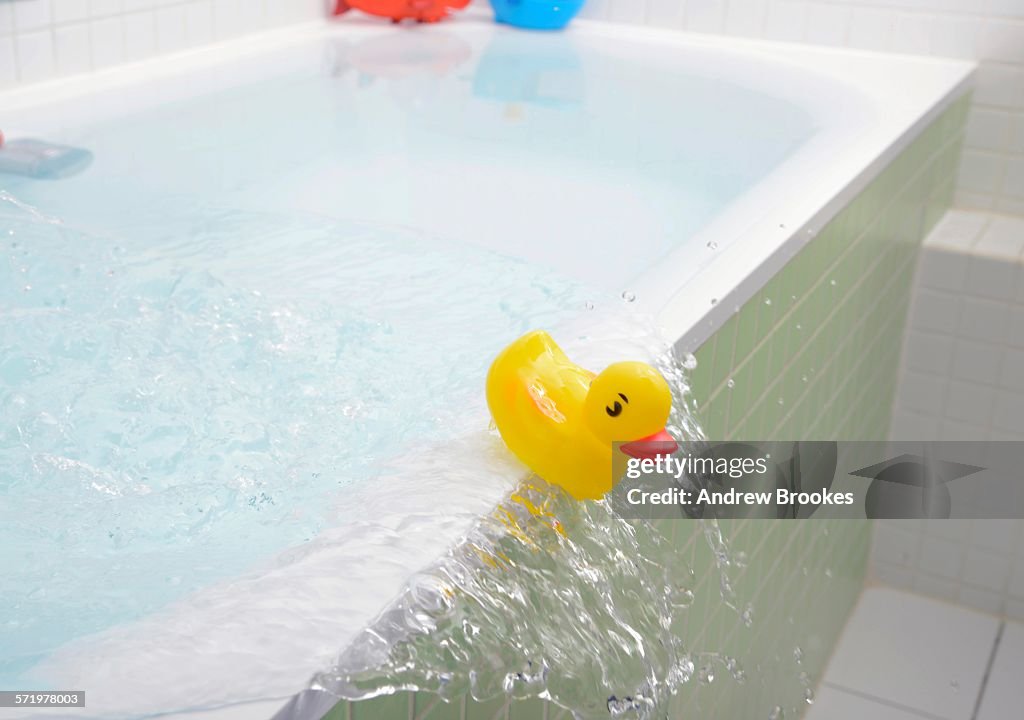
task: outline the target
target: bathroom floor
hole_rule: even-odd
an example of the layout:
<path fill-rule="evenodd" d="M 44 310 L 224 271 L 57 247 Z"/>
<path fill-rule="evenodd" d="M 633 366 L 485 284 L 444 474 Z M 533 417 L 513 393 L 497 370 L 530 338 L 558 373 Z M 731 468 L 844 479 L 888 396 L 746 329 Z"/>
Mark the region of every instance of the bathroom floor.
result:
<path fill-rule="evenodd" d="M 1024 683 L 1019 682 L 1024 661 L 1024 625 L 922 596 L 882 587 L 867 587 L 847 625 L 824 676 L 814 706 L 806 716 L 807 720 L 920 720 L 1004 720 L 1021 717 L 1024 712 Z"/>

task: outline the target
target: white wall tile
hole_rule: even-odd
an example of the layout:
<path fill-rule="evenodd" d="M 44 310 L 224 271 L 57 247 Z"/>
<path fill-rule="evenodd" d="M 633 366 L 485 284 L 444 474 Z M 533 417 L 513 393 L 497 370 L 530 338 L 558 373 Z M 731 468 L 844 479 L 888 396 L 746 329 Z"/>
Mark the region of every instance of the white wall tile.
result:
<path fill-rule="evenodd" d="M 128 14 L 124 18 L 124 52 L 126 61 L 135 61 L 144 59 L 156 53 L 157 49 L 156 16 L 156 11 L 147 11 Z"/>
<path fill-rule="evenodd" d="M 1014 18 L 1024 18 L 1024 4 L 1019 0 L 987 0 L 987 10 L 993 14 L 1003 16 Z"/>
<path fill-rule="evenodd" d="M 769 0 L 747 0 L 741 3 L 729 2 L 727 9 L 725 23 L 725 30 L 727 34 L 745 37 L 760 37 L 763 33 Z"/>
<path fill-rule="evenodd" d="M 769 5 L 764 30 L 765 37 L 772 40 L 799 42 L 803 39 L 806 23 L 807 3 L 800 0 L 774 0 Z"/>
<path fill-rule="evenodd" d="M 54 22 L 57 24 L 82 21 L 89 17 L 89 0 L 53 0 L 53 8 Z"/>
<path fill-rule="evenodd" d="M 943 401 L 946 393 L 947 382 L 944 378 L 912 372 L 908 372 L 902 379 L 900 390 L 901 407 L 911 411 L 927 415 L 941 415 Z"/>
<path fill-rule="evenodd" d="M 687 0 L 684 18 L 685 26 L 688 31 L 698 32 L 719 33 L 723 31 L 725 24 L 725 3 L 721 0 Z"/>
<path fill-rule="evenodd" d="M 1024 109 L 1024 70 L 1011 66 L 995 65 L 988 62 L 979 67 L 975 77 L 974 96 L 974 102 L 981 105 L 1006 108 L 1016 110 Z"/>
<path fill-rule="evenodd" d="M 50 0 L 19 0 L 12 5 L 14 22 L 14 26 L 18 32 L 38 30 L 48 26 L 52 21 L 52 17 Z"/>
<path fill-rule="evenodd" d="M 1009 276 L 1023 299 L 1019 285 L 1024 274 L 1024 219 L 954 211 L 943 217 L 924 244 L 914 282 L 912 307 L 891 427 L 892 439 L 1024 440 L 1024 305 L 1006 288 Z M 875 545 L 892 547 L 895 536 L 907 547 L 920 542 L 920 552 L 912 558 L 886 559 L 872 553 L 873 576 L 904 588 L 909 581 L 915 590 L 991 612 L 1007 614 L 1024 611 L 1024 597 L 1013 598 L 1018 564 L 1024 565 L 1024 520 L 939 521 L 901 525 L 909 539 L 875 524 Z M 958 320 L 952 329 L 946 323 L 940 331 L 922 329 L 921 322 L 935 327 L 950 315 Z M 944 387 L 942 402 L 934 402 L 935 389 Z M 997 263 L 1009 272 L 998 272 L 988 266 Z M 952 288 L 960 276 L 966 277 L 960 289 Z M 885 562 L 885 573 L 873 570 Z M 1003 296 L 998 302 L 984 294 Z M 932 289 L 936 283 L 951 289 Z M 987 286 L 1003 285 L 998 292 Z"/>
<path fill-rule="evenodd" d="M 54 37 L 49 29 L 26 33 L 20 33 L 15 36 L 15 47 L 21 82 L 37 82 L 52 78 L 56 72 L 55 57 L 52 38 Z"/>
<path fill-rule="evenodd" d="M 939 15 L 932 18 L 929 32 L 931 36 L 930 46 L 931 54 L 942 57 L 973 59 L 978 57 L 985 25 L 982 19 L 959 15 Z"/>
<path fill-rule="evenodd" d="M 1017 433 L 1024 433 L 1024 394 L 1007 390 L 1000 393 L 996 400 L 993 415 L 993 424 L 998 428 Z"/>
<path fill-rule="evenodd" d="M 1006 194 L 1012 197 L 1020 198 L 1024 198 L 1024 156 L 1011 157 L 1007 160 L 1006 173 L 1004 178 L 1003 189 Z"/>
<path fill-rule="evenodd" d="M 958 180 L 961 187 L 968 191 L 991 195 L 998 189 L 1004 170 L 1006 162 L 1005 157 L 1000 154 L 989 152 L 982 152 L 968 149 L 963 152 Z"/>
<path fill-rule="evenodd" d="M 984 250 L 978 248 L 975 255 L 971 260 L 965 285 L 965 291 L 976 296 L 996 300 L 1011 301 L 1015 295 L 1018 271 L 1017 262 L 998 256 L 995 252 L 983 254 Z"/>
<path fill-rule="evenodd" d="M 89 29 L 87 25 L 83 23 L 57 27 L 54 31 L 54 36 L 57 74 L 66 75 L 85 72 L 91 69 L 91 49 Z"/>
<path fill-rule="evenodd" d="M 238 0 L 213 0 L 213 25 L 215 38 L 222 39 L 242 34 L 242 26 L 239 21 L 243 12 Z"/>
<path fill-rule="evenodd" d="M 971 544 L 983 549 L 998 551 L 1004 553 L 1012 554 L 1015 549 L 1018 535 L 1022 533 L 1022 523 L 1016 520 L 988 520 L 972 522 L 968 536 Z"/>
<path fill-rule="evenodd" d="M 990 421 L 995 401 L 996 392 L 994 388 L 977 382 L 971 382 L 959 380 L 951 380 L 948 385 L 943 412 L 945 416 L 978 427 L 985 428 Z M 994 376 L 976 378 L 980 380 L 994 381 Z"/>
<path fill-rule="evenodd" d="M 1024 254 L 1024 218 L 1020 218 L 1001 216 L 994 216 L 976 243 L 978 250 L 990 256 L 1000 257 L 1012 261 L 1021 259 L 1021 255 Z"/>
<path fill-rule="evenodd" d="M 653 25 L 674 28 L 682 28 L 684 25 L 686 6 L 685 0 L 648 0 L 645 17 L 649 23 Z M 588 3 L 586 5 L 595 5 L 599 3 Z"/>
<path fill-rule="evenodd" d="M 1008 588 L 1008 593 L 1013 597 L 1024 599 L 1024 555 L 1017 555 L 1015 558 L 1015 563 L 1012 571 Z"/>
<path fill-rule="evenodd" d="M 0 2 L 0 36 L 8 35 L 14 32 L 14 28 L 13 11 L 10 2 Z"/>
<path fill-rule="evenodd" d="M 1002 342 L 1007 324 L 1008 308 L 1005 303 L 981 298 L 965 297 L 960 304 L 960 314 L 958 328 L 958 334 L 963 338 L 992 343 L 998 343 Z"/>
<path fill-rule="evenodd" d="M 214 39 L 213 28 L 213 14 L 212 3 L 208 0 L 201 0 L 197 2 L 192 2 L 185 6 L 185 23 L 187 43 L 193 46 L 200 45 L 210 42 Z"/>
<path fill-rule="evenodd" d="M 646 0 L 612 0 L 608 4 L 608 9 L 603 19 L 611 22 L 632 23 L 641 22 L 640 18 L 645 18 L 647 13 L 646 4 Z"/>
<path fill-rule="evenodd" d="M 0 37 L 0 88 L 11 86 L 17 82 L 17 77 L 14 42 L 11 36 L 6 37 Z"/>
<path fill-rule="evenodd" d="M 805 39 L 808 43 L 835 46 L 842 46 L 846 44 L 850 29 L 852 12 L 849 6 L 813 3 L 808 6 L 805 30 Z"/>
<path fill-rule="evenodd" d="M 114 17 L 95 20 L 90 23 L 90 28 L 92 47 L 92 59 L 94 67 L 99 68 L 108 67 L 125 61 L 124 46 L 125 48 L 123 21 L 121 17 Z"/>
<path fill-rule="evenodd" d="M 971 607 L 996 615 L 1001 614 L 1004 604 L 1004 600 L 1002 594 L 997 592 L 983 589 L 980 589 L 967 585 L 961 587 L 959 601 Z"/>
<path fill-rule="evenodd" d="M 1010 556 L 973 547 L 967 554 L 962 580 L 967 583 L 991 591 L 1002 593 L 1008 585 L 1011 567 L 1010 562 Z"/>
<path fill-rule="evenodd" d="M 969 147 L 982 150 L 999 151 L 1008 146 L 1010 138 L 1011 124 L 1014 115 L 1007 111 L 974 107 L 969 114 L 966 131 L 966 142 Z"/>
<path fill-rule="evenodd" d="M 961 544 L 936 538 L 927 537 L 923 539 L 920 550 L 919 567 L 924 571 L 932 575 L 949 579 L 957 579 L 960 575 L 965 553 L 963 545 Z"/>
<path fill-rule="evenodd" d="M 957 342 L 953 354 L 952 377 L 959 380 L 977 380 L 988 383 L 995 383 L 998 377 L 1001 360 L 1003 356 L 1003 348 L 998 345 L 976 342 Z M 988 418 L 986 415 L 983 421 L 987 425 Z"/>
<path fill-rule="evenodd" d="M 999 382 L 1001 386 L 1024 392 L 1024 349 L 1009 348 L 1004 351 L 1001 373 Z"/>
<path fill-rule="evenodd" d="M 947 335 L 925 332 L 912 328 L 908 332 L 906 347 L 906 365 L 909 369 L 933 375 L 942 376 L 948 375 L 953 356 L 954 342 L 953 338 Z"/>
<path fill-rule="evenodd" d="M 855 6 L 852 11 L 848 36 L 848 44 L 852 47 L 871 50 L 882 50 L 890 47 L 895 29 L 896 14 L 893 10 L 881 7 Z"/>
<path fill-rule="evenodd" d="M 90 0 L 90 16 L 93 18 L 103 18 L 121 14 L 124 10 L 124 0 Z"/>
<path fill-rule="evenodd" d="M 1024 63 L 1024 21 L 988 20 L 980 47 L 981 59 L 992 60 L 1009 63 Z"/>
<path fill-rule="evenodd" d="M 893 41 L 890 46 L 892 50 L 914 54 L 929 54 L 931 50 L 931 44 L 932 16 L 926 14 L 908 13 L 897 13 L 894 30 Z"/>
<path fill-rule="evenodd" d="M 186 47 L 185 9 L 180 5 L 174 5 L 158 9 L 156 13 L 157 27 L 157 47 L 160 52 L 172 52 L 180 50 Z"/>
<path fill-rule="evenodd" d="M 958 323 L 959 303 L 957 296 L 947 292 L 941 292 L 922 287 L 915 295 L 912 307 L 911 320 L 911 326 L 924 331 L 951 334 L 955 332 Z"/>

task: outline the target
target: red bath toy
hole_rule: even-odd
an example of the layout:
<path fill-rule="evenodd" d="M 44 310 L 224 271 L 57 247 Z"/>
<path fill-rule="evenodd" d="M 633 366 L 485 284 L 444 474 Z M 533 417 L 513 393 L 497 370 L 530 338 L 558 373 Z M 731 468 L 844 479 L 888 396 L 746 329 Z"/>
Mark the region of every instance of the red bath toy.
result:
<path fill-rule="evenodd" d="M 467 6 L 470 0 L 338 0 L 333 15 L 340 15 L 354 8 L 373 15 L 389 18 L 396 23 L 404 19 L 412 19 L 418 22 L 438 22 L 446 17 L 450 9 L 462 9 Z"/>

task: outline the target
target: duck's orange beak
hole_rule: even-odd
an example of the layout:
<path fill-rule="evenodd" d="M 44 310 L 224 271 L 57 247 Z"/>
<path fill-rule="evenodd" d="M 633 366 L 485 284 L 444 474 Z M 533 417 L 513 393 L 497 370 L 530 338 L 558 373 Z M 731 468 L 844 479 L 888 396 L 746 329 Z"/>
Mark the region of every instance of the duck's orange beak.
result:
<path fill-rule="evenodd" d="M 627 443 L 620 445 L 620 450 L 629 456 L 640 459 L 654 459 L 660 456 L 669 455 L 675 452 L 678 447 L 677 442 L 664 428 L 649 436 Z"/>

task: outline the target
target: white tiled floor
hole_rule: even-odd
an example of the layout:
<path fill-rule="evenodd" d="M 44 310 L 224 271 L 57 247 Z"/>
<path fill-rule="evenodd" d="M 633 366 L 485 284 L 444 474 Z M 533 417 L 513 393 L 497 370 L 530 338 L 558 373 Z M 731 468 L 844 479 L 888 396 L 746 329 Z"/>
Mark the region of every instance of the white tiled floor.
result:
<path fill-rule="evenodd" d="M 944 602 L 888 588 L 877 587 L 866 589 L 845 630 L 819 689 L 817 701 L 806 716 L 807 720 L 918 720 L 1009 720 L 1024 717 L 1024 626 Z"/>

